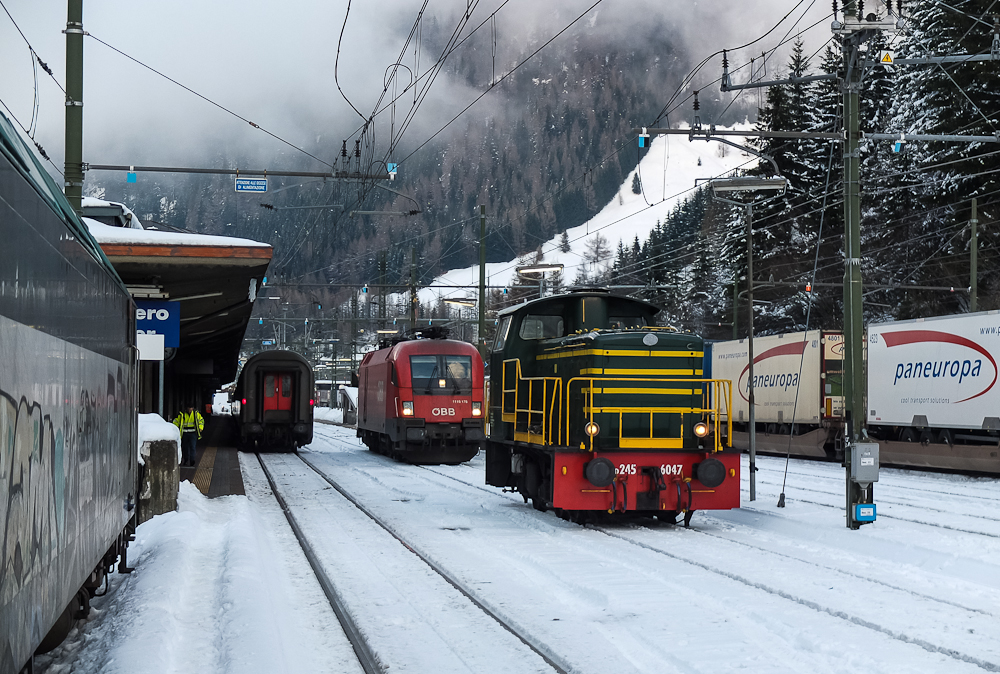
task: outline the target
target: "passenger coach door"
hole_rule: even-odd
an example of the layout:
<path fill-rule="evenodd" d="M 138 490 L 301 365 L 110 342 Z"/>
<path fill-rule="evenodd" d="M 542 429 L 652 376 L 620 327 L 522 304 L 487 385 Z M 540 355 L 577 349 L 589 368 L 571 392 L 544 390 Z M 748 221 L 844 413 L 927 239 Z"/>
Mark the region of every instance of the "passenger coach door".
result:
<path fill-rule="evenodd" d="M 292 375 L 288 373 L 276 373 L 272 372 L 264 374 L 264 404 L 263 408 L 265 412 L 272 410 L 291 411 L 292 403 Z"/>

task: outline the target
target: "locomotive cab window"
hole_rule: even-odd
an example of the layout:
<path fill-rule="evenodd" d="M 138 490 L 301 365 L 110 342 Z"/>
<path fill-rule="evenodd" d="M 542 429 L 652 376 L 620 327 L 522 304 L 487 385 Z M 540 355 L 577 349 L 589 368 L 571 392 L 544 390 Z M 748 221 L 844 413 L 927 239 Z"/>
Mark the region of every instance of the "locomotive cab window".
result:
<path fill-rule="evenodd" d="M 471 392 L 472 384 L 472 361 L 471 356 L 456 355 L 415 355 L 410 357 L 412 387 L 417 390 L 421 389 L 428 393 L 437 393 L 448 394 L 464 392 Z"/>
<path fill-rule="evenodd" d="M 610 316 L 608 320 L 610 329 L 628 329 L 645 327 L 647 324 L 645 318 L 640 316 Z"/>
<path fill-rule="evenodd" d="M 501 321 L 497 331 L 495 341 L 492 350 L 495 352 L 504 350 L 511 322 L 511 316 L 505 316 Z"/>
<path fill-rule="evenodd" d="M 565 335 L 563 316 L 549 315 L 527 315 L 521 322 L 519 334 L 520 338 L 526 340 L 543 340 L 561 337 Z"/>

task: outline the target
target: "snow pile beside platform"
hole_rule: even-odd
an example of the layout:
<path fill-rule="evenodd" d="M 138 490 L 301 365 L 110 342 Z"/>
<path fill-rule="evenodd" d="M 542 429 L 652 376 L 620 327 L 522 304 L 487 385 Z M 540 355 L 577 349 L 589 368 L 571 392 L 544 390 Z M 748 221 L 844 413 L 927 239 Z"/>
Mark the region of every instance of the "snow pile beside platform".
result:
<path fill-rule="evenodd" d="M 173 424 L 162 419 L 157 413 L 138 414 L 138 444 L 137 449 L 139 464 L 145 464 L 141 451 L 142 446 L 145 442 L 162 441 L 174 441 L 177 447 L 179 464 L 181 460 L 181 437 L 179 429 Z"/>
<path fill-rule="evenodd" d="M 317 407 L 313 409 L 314 420 L 339 424 L 343 423 L 343 410 L 323 407 Z"/>

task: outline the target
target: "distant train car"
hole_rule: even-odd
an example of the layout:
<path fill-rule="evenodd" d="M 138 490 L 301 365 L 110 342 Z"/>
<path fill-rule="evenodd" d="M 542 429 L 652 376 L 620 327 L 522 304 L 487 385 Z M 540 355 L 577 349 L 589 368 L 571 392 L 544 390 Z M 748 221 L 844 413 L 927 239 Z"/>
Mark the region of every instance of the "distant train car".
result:
<path fill-rule="evenodd" d="M 731 407 L 731 382 L 703 377 L 703 341 L 699 336 L 653 325 L 659 307 L 643 301 L 614 295 L 602 290 L 588 290 L 531 301 L 502 311 L 491 354 L 490 435 L 486 445 L 487 484 L 517 490 L 539 510 L 553 508 L 562 516 L 579 521 L 597 512 L 654 515 L 672 522 L 683 512 L 686 525 L 695 510 L 738 508 L 740 503 L 740 452 L 730 449 L 731 425 L 720 423 Z"/>
<path fill-rule="evenodd" d="M 1000 359 L 1000 312 L 993 311 L 869 325 L 866 348 L 867 400 L 866 432 L 880 444 L 880 464 L 890 466 L 991 474 L 1000 474 L 1000 388 L 997 384 Z M 844 343 L 840 332 L 815 331 L 755 338 L 756 450 L 807 458 L 843 459 L 844 415 L 843 407 Z M 747 340 L 714 343 L 706 357 L 714 376 L 731 378 L 738 392 L 734 395 L 734 446 L 746 450 L 749 444 Z"/>
<path fill-rule="evenodd" d="M 484 364 L 476 348 L 469 343 L 444 339 L 423 338 L 406 340 L 367 354 L 360 364 L 357 435 L 371 450 L 414 464 L 456 464 L 469 460 L 477 454 L 484 439 Z"/>
<path fill-rule="evenodd" d="M 240 402 L 239 412 L 236 416 L 241 448 L 256 451 L 265 450 L 292 451 L 311 442 L 313 435 L 314 386 L 312 369 L 305 358 L 293 351 L 263 351 L 251 357 L 244 366 L 237 381 L 236 397 Z"/>
<path fill-rule="evenodd" d="M 127 290 L 96 243 L 39 160 L 0 113 L 0 276 L 0 523 L 3 533 L 0 568 L 0 674 L 31 670 L 33 653 L 51 650 L 89 610 L 89 602 L 126 549 L 133 529 L 138 480 L 137 441 L 135 307 Z"/>
<path fill-rule="evenodd" d="M 793 455 L 817 458 L 843 458 L 844 415 L 843 378 L 844 341 L 841 333 L 816 330 L 779 335 L 754 337 L 754 378 L 756 437 L 756 451 L 785 454 L 790 449 Z M 706 368 L 716 377 L 733 381 L 733 446 L 744 450 L 749 448 L 749 384 L 748 339 L 706 344 Z"/>

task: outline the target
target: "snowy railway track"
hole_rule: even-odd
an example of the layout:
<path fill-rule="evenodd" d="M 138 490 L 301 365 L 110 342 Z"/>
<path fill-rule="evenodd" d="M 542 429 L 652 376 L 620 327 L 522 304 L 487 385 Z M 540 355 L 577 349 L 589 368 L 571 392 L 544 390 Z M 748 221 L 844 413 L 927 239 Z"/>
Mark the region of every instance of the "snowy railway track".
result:
<path fill-rule="evenodd" d="M 894 505 L 906 508 L 919 509 L 923 511 L 932 510 L 936 511 L 936 507 L 931 505 L 923 506 L 909 502 L 887 499 L 877 495 L 875 501 L 882 507 L 877 516 L 881 519 L 891 519 L 941 529 L 1000 539 L 1000 533 L 996 533 L 951 525 L 935 522 L 924 519 L 917 519 L 887 512 L 884 506 L 889 505 Z M 796 501 L 825 508 L 844 510 L 843 494 L 821 489 L 797 486 L 795 491 L 806 492 L 842 500 L 832 503 L 812 500 L 795 497 Z M 975 520 L 1000 523 L 1000 518 L 972 513 L 962 513 L 962 517 Z M 772 481 L 758 477 L 757 485 L 780 487 L 780 482 Z"/>
<path fill-rule="evenodd" d="M 287 520 L 315 575 L 338 619 L 356 655 L 363 670 L 368 674 L 382 674 L 384 670 L 349 612 L 331 580 L 325 571 L 313 547 L 309 542 L 280 492 L 269 469 L 259 453 L 256 455 L 273 494 Z"/>
<path fill-rule="evenodd" d="M 731 651 L 731 661 L 770 671 L 840 671 L 844 663 L 819 643 L 842 644 L 863 661 L 875 652 L 874 660 L 852 664 L 863 669 L 877 661 L 883 673 L 902 671 L 1000 671 L 1000 648 L 992 638 L 1000 596 L 993 541 L 919 523 L 887 520 L 884 526 L 849 533 L 827 503 L 780 510 L 768 507 L 699 514 L 694 529 L 637 526 L 624 522 L 579 527 L 521 505 L 521 497 L 482 486 L 482 458 L 457 467 L 416 467 L 395 463 L 374 455 L 331 433 L 332 446 L 306 455 L 368 507 L 382 516 L 455 574 L 476 585 L 480 596 L 546 640 L 561 647 L 579 671 L 602 671 L 615 662 L 643 671 L 663 669 L 659 655 L 667 654 L 671 672 L 700 671 L 699 666 L 717 658 L 691 654 L 686 644 L 707 642 Z M 750 616 L 781 616 L 762 625 L 744 622 L 737 607 L 750 607 Z M 955 484 L 956 496 L 983 496 L 977 485 Z M 945 523 L 963 525 L 960 506 L 942 514 Z M 839 477 L 838 471 L 809 477 L 823 488 Z M 773 503 L 778 489 L 762 484 L 763 498 Z M 997 506 L 982 497 L 974 502 L 986 513 Z M 918 667 L 889 667 L 900 660 L 925 663 Z M 906 501 L 906 492 L 883 490 L 883 495 Z M 531 601 L 531 597 L 548 597 L 548 608 Z M 925 481 L 935 492 L 951 486 Z M 669 619 L 678 614 L 692 615 L 688 622 Z M 654 610 L 639 597 L 656 597 Z M 748 638 L 728 641 L 734 630 Z M 721 640 L 709 638 L 718 627 Z M 483 549 L 467 548 L 471 540 Z"/>
<path fill-rule="evenodd" d="M 927 651 L 970 664 L 988 671 L 1000 671 L 1000 663 L 992 662 L 883 625 L 832 605 L 827 605 L 785 590 L 770 583 L 752 579 L 743 574 L 724 569 L 710 563 L 636 539 L 632 536 L 605 526 L 589 524 L 585 527 L 606 536 L 686 564 L 698 567 L 713 574 L 742 584 L 748 587 L 814 610 L 905 643 L 918 646 Z M 835 574 L 848 582 L 856 579 L 856 574 L 841 568 L 822 564 L 716 533 L 700 530 L 696 527 L 686 532 L 694 535 L 711 537 L 728 545 L 736 545 L 766 556 L 780 557 L 795 564 L 802 564 L 830 574 Z M 965 605 L 874 578 L 864 580 L 891 592 L 905 593 L 921 600 L 934 603 L 971 618 L 971 614 L 996 618 L 997 614 L 988 610 Z M 453 482 L 504 498 L 510 498 L 503 494 L 465 481 L 436 469 L 421 467 Z M 645 527 L 640 527 L 633 532 L 656 531 Z M 773 515 L 764 511 L 754 510 L 756 514 Z"/>
<path fill-rule="evenodd" d="M 478 598 L 474 590 L 418 549 L 387 522 L 362 504 L 304 456 L 298 455 L 298 462 L 307 467 L 313 474 L 331 487 L 339 497 L 345 500 L 404 548 L 406 556 L 415 556 L 424 565 L 480 611 L 485 617 L 514 638 L 542 662 L 527 664 L 523 667 L 515 666 L 514 671 L 552 671 L 567 674 L 575 669 L 566 663 L 550 648 L 525 630 L 495 612 Z M 269 484 L 324 591 L 354 648 L 363 668 L 371 674 L 392 671 L 406 671 L 408 663 L 379 652 L 386 648 L 373 643 L 366 630 L 355 618 L 356 609 L 337 587 L 337 583 L 326 568 L 327 559 L 317 552 L 310 536 L 304 529 L 282 493 L 288 489 L 279 486 L 267 463 L 278 463 L 277 457 L 266 459 L 257 455 Z M 457 660 L 469 671 L 487 671 L 458 654 Z M 490 635 L 478 635 L 486 642 Z M 413 671 L 424 671 L 418 664 Z M 490 671 L 502 671 L 499 667 Z"/>

